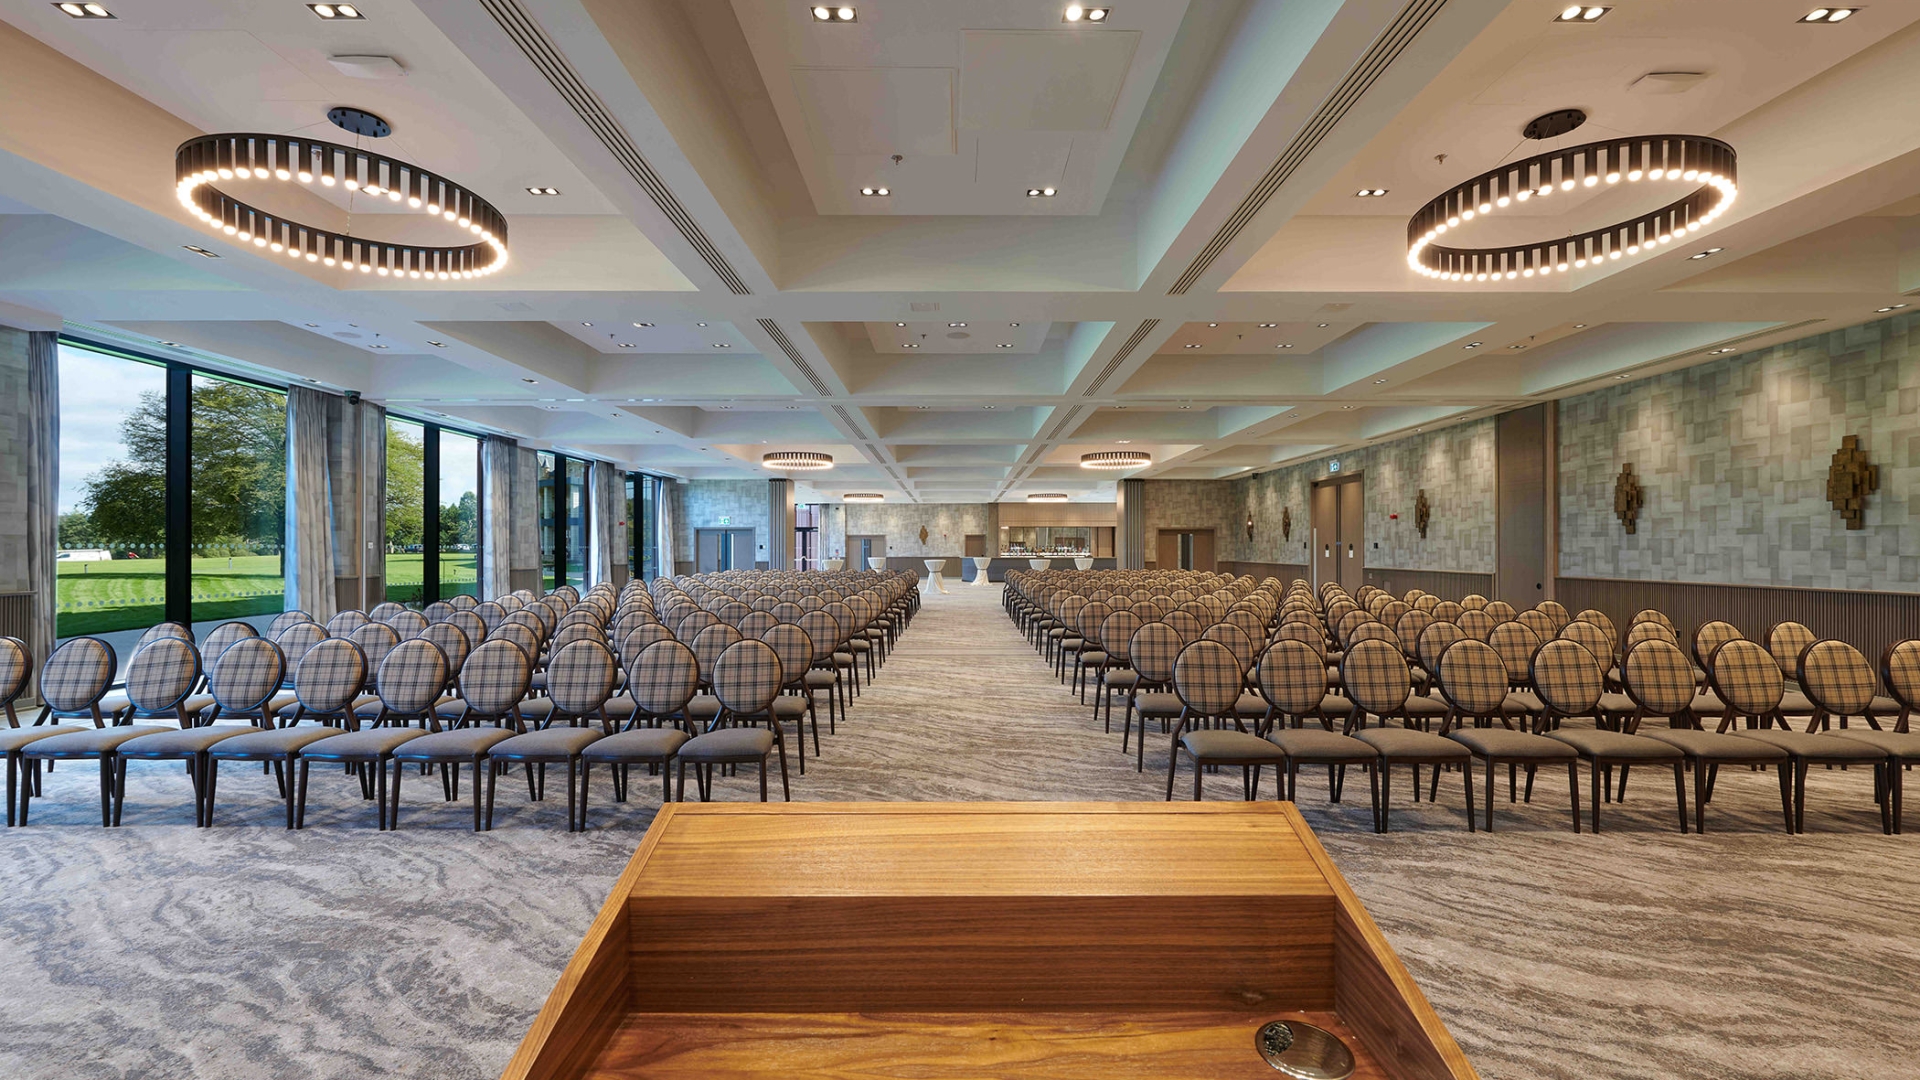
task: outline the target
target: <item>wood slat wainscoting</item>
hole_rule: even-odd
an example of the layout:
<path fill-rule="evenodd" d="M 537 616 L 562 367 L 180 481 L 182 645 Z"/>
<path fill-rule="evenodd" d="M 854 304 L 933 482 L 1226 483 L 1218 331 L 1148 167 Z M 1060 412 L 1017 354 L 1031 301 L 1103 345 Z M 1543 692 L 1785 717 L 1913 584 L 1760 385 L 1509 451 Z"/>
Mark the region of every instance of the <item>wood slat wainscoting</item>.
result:
<path fill-rule="evenodd" d="M 1820 636 L 1837 638 L 1857 647 L 1877 670 L 1882 652 L 1894 642 L 1920 636 L 1920 594 L 1566 577 L 1556 578 L 1556 598 L 1572 612 L 1592 607 L 1606 613 L 1624 634 L 1634 613 L 1647 607 L 1659 610 L 1672 619 L 1684 647 L 1690 651 L 1692 634 L 1701 623 L 1718 618 L 1732 623 L 1752 640 L 1761 641 L 1772 624 L 1787 620 L 1802 622 Z"/>
<path fill-rule="evenodd" d="M 1269 577 L 1277 578 L 1284 586 L 1296 580 L 1307 580 L 1308 568 L 1303 564 L 1288 564 L 1261 562 L 1239 562 L 1222 560 L 1217 565 L 1220 573 L 1252 576 L 1257 582 Z"/>
<path fill-rule="evenodd" d="M 1364 581 L 1400 597 L 1415 587 L 1443 598 L 1456 601 L 1470 594 L 1491 596 L 1493 589 L 1493 575 L 1482 573 L 1367 567 L 1364 573 Z"/>

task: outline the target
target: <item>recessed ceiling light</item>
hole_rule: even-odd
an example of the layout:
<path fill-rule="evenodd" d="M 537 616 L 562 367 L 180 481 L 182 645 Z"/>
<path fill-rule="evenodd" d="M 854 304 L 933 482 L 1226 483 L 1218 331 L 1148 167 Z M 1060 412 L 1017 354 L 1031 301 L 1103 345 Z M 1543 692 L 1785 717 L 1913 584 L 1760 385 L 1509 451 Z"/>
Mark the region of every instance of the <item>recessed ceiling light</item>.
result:
<path fill-rule="evenodd" d="M 1900 303 L 1876 309 L 1878 313 L 1884 313 L 1905 308 L 1910 305 L 1906 303 Z"/>
<path fill-rule="evenodd" d="M 1009 349 L 1013 348 L 1013 345 L 1009 343 L 998 344 L 997 347 L 1003 349 Z"/>
<path fill-rule="evenodd" d="M 618 347 L 625 349 L 631 349 L 637 347 L 632 343 L 618 343 Z"/>
<path fill-rule="evenodd" d="M 1178 408 L 1183 411 L 1189 411 L 1192 407 L 1189 405 L 1182 405 Z"/>
<path fill-rule="evenodd" d="M 1585 328 L 1589 324 L 1579 323 L 1575 323 L 1572 328 L 1576 329 Z"/>
<path fill-rule="evenodd" d="M 220 255 L 205 248 L 194 245 L 183 245 L 184 249 L 206 258 L 215 259 L 220 258 Z"/>
<path fill-rule="evenodd" d="M 905 349 L 916 349 L 920 347 L 920 345 L 916 343 L 904 343 L 901 347 Z"/>
<path fill-rule="evenodd" d="M 1290 349 L 1294 347 L 1291 343 L 1287 344 L 1280 344 L 1275 347 L 1282 349 Z"/>
<path fill-rule="evenodd" d="M 784 408 L 790 411 L 798 410 L 801 406 L 793 405 L 789 405 Z"/>
<path fill-rule="evenodd" d="M 306 5 L 317 16 L 324 20 L 344 19 L 349 20 L 364 20 L 365 16 L 353 4 L 330 4 L 320 3 Z"/>
<path fill-rule="evenodd" d="M 1018 328 L 1021 324 L 1018 322 L 1011 322 L 1008 324 L 1010 328 Z"/>
<path fill-rule="evenodd" d="M 389 349 L 389 345 L 376 343 L 369 346 L 371 349 L 380 350 L 384 350 Z"/>
<path fill-rule="evenodd" d="M 963 322 L 951 322 L 947 325 L 951 328 L 963 328 L 967 326 L 967 323 Z"/>
<path fill-rule="evenodd" d="M 528 194 L 536 196 L 557 196 L 561 194 L 559 190 L 550 186 L 532 186 L 525 189 Z"/>
<path fill-rule="evenodd" d="M 72 18 L 83 19 L 115 19 L 114 15 L 102 6 L 96 3 L 72 3 L 58 3 L 54 5 Z"/>
<path fill-rule="evenodd" d="M 1720 247 L 1715 247 L 1706 249 L 1689 257 L 1692 261 L 1706 258 L 1725 250 Z"/>
<path fill-rule="evenodd" d="M 1576 4 L 1567 7 L 1556 17 L 1555 22 L 1568 23 L 1590 23 L 1596 21 L 1611 11 L 1611 7 L 1583 5 Z"/>
<path fill-rule="evenodd" d="M 1272 322 L 1264 322 L 1257 325 L 1261 328 L 1276 328 L 1279 324 Z"/>
<path fill-rule="evenodd" d="M 1515 343 L 1517 344 L 1511 344 L 1507 347 L 1511 350 L 1522 350 L 1528 347 L 1524 344 Z"/>
<path fill-rule="evenodd" d="M 1103 6 L 1086 6 L 1077 3 L 1068 5 L 1063 13 L 1063 22 L 1074 23 L 1083 21 L 1097 23 L 1106 21 L 1110 16 L 1111 8 Z"/>
<path fill-rule="evenodd" d="M 1207 324 L 1209 328 L 1217 328 L 1219 324 L 1216 322 L 1210 322 Z"/>
<path fill-rule="evenodd" d="M 320 324 L 312 322 L 307 322 L 302 324 L 308 328 L 319 328 Z"/>
<path fill-rule="evenodd" d="M 1341 407 L 1343 411 L 1349 411 L 1355 407 L 1351 405 L 1343 405 Z"/>
<path fill-rule="evenodd" d="M 635 322 L 631 324 L 635 328 L 653 328 L 656 324 L 649 322 Z"/>
<path fill-rule="evenodd" d="M 1121 440 L 1116 440 L 1116 442 L 1123 445 L 1130 444 L 1132 440 L 1128 439 L 1119 439 Z"/>
<path fill-rule="evenodd" d="M 156 343 L 164 347 L 179 347 L 179 342 L 161 340 Z"/>
<path fill-rule="evenodd" d="M 1843 21 L 1859 11 L 1859 8 L 1838 7 L 1834 8 L 1815 8 L 1797 21 L 1801 23 L 1808 23 L 1831 24 Z"/>
<path fill-rule="evenodd" d="M 1482 346 L 1483 342 L 1475 341 L 1466 344 L 1463 348 L 1468 349 L 1475 349 Z"/>
<path fill-rule="evenodd" d="M 1381 378 L 1373 380 L 1373 385 L 1381 385 L 1386 384 L 1389 380 L 1386 378 Z"/>
<path fill-rule="evenodd" d="M 1052 197 L 1057 194 L 1057 189 L 1053 187 L 1028 188 L 1025 193 L 1029 198 Z"/>
<path fill-rule="evenodd" d="M 1615 380 L 1625 380 L 1630 378 L 1630 375 L 1626 373 L 1621 373 L 1614 376 Z"/>
<path fill-rule="evenodd" d="M 592 327 L 593 323 L 589 321 L 582 321 L 581 324 L 584 327 Z"/>
<path fill-rule="evenodd" d="M 896 327 L 903 328 L 908 325 L 904 322 L 895 322 Z"/>
<path fill-rule="evenodd" d="M 1378 188 L 1365 188 L 1356 191 L 1355 196 L 1359 198 L 1382 197 L 1389 193 L 1388 189 Z"/>
<path fill-rule="evenodd" d="M 712 347 L 722 349 L 726 349 L 731 347 L 731 345 L 727 343 L 712 343 Z"/>
<path fill-rule="evenodd" d="M 877 197 L 882 197 L 890 195 L 890 189 L 886 187 L 863 186 L 859 189 L 862 196 Z"/>
<path fill-rule="evenodd" d="M 1318 328 L 1326 328 L 1331 324 L 1323 322 L 1316 324 Z"/>
<path fill-rule="evenodd" d="M 858 21 L 856 9 L 850 6 L 831 6 L 821 5 L 812 7 L 811 13 L 815 22 L 849 23 Z"/>
<path fill-rule="evenodd" d="M 427 342 L 430 346 L 440 348 L 447 348 L 446 343 L 442 341 L 429 339 Z"/>
<path fill-rule="evenodd" d="M 1201 345 L 1197 344 L 1186 344 L 1183 348 L 1190 349 L 1196 349 L 1201 348 Z"/>
<path fill-rule="evenodd" d="M 520 380 L 524 383 L 537 386 L 538 380 L 528 377 L 524 377 Z"/>

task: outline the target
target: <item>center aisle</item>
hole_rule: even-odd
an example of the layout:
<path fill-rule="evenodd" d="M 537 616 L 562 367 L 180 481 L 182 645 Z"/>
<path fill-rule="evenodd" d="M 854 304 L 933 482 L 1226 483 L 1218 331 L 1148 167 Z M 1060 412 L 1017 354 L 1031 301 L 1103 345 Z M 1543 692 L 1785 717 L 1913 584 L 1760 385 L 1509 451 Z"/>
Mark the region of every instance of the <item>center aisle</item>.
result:
<path fill-rule="evenodd" d="M 1089 707 L 1082 707 L 1007 618 L 1000 604 L 1000 588 L 955 584 L 947 594 L 923 592 L 923 605 L 874 683 L 864 688 L 838 738 L 823 735 L 824 758 L 816 764 L 809 749 L 808 777 L 794 786 L 794 798 L 812 801 L 1135 800 L 1163 797 L 1164 758 L 1164 735 L 1149 744 L 1147 773 L 1135 773 L 1130 755 L 1120 754 L 1118 726 L 1108 739 Z M 1220 797 L 1237 793 L 1237 780 L 1219 787 Z"/>

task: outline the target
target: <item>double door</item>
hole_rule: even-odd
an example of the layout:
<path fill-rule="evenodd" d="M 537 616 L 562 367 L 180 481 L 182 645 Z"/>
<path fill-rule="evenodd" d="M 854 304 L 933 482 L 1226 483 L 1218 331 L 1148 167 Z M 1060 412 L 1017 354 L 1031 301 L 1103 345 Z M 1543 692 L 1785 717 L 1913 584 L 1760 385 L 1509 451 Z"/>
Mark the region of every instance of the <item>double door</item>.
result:
<path fill-rule="evenodd" d="M 697 564 L 700 572 L 709 573 L 733 569 L 753 569 L 755 564 L 756 534 L 753 528 L 737 529 L 696 529 Z"/>
<path fill-rule="evenodd" d="M 1313 484 L 1311 523 L 1311 559 L 1315 589 L 1325 582 L 1336 582 L 1350 592 L 1357 592 L 1364 580 L 1364 510 L 1362 476 L 1354 475 Z"/>

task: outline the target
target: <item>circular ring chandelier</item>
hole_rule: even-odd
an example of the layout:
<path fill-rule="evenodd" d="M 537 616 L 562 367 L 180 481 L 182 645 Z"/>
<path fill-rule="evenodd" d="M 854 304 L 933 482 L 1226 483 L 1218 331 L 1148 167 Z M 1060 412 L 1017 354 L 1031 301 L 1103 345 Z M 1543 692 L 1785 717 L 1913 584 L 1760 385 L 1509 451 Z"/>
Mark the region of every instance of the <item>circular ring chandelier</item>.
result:
<path fill-rule="evenodd" d="M 832 468 L 834 463 L 832 456 L 824 453 L 804 451 L 789 451 L 763 454 L 762 464 L 770 468 L 784 470 L 823 470 Z"/>
<path fill-rule="evenodd" d="M 858 503 L 877 503 L 884 502 L 885 496 L 881 493 L 847 493 L 842 496 L 843 502 Z"/>
<path fill-rule="evenodd" d="M 1064 503 L 1069 501 L 1069 496 L 1064 493 L 1038 493 L 1026 495 L 1026 501 L 1038 503 Z"/>
<path fill-rule="evenodd" d="M 1122 470 L 1150 466 L 1153 460 L 1149 454 L 1137 451 L 1109 451 L 1085 454 L 1081 456 L 1080 464 L 1082 468 Z"/>
<path fill-rule="evenodd" d="M 309 138 L 247 133 L 221 133 L 188 139 L 176 149 L 176 192 L 182 205 L 213 230 L 287 257 L 385 277 L 447 280 L 477 278 L 497 272 L 508 260 L 506 220 L 494 207 L 462 186 L 419 167 L 381 153 Z M 426 245 L 357 237 L 291 220 L 259 209 L 228 194 L 218 184 L 237 180 L 270 180 L 345 189 L 389 201 L 449 222 L 475 237 L 475 242 L 462 245 Z"/>
<path fill-rule="evenodd" d="M 1483 173 L 1434 198 L 1408 221 L 1408 264 L 1415 271 L 1434 280 L 1483 282 L 1542 276 L 1649 253 L 1705 227 L 1727 210 L 1737 197 L 1736 152 L 1722 140 L 1690 135 L 1651 135 L 1596 142 L 1533 156 Z M 1529 201 L 1579 189 L 1624 182 L 1675 182 L 1697 186 L 1674 202 L 1630 220 L 1552 240 L 1500 247 L 1450 247 L 1435 241 L 1467 223 Z"/>

